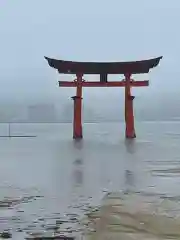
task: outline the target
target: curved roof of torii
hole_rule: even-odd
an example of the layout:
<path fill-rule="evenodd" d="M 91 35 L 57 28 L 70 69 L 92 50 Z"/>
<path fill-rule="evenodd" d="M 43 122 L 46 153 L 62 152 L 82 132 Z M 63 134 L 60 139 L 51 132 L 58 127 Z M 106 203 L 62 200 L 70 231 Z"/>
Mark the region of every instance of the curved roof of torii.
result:
<path fill-rule="evenodd" d="M 46 57 L 45 58 L 48 62 L 49 66 L 54 68 L 58 70 L 59 73 L 70 74 L 75 74 L 79 73 L 88 74 L 126 74 L 124 73 L 139 74 L 148 73 L 150 69 L 156 67 L 159 63 L 162 58 L 162 56 L 160 57 L 147 60 L 138 61 L 126 62 L 83 62 L 67 61 L 54 59 Z"/>

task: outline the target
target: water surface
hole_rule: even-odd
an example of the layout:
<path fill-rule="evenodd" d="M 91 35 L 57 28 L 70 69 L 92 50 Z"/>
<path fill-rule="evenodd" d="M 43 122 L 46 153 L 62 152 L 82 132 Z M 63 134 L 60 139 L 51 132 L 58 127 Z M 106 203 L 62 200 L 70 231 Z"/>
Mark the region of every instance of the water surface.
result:
<path fill-rule="evenodd" d="M 44 232 L 51 233 L 57 220 L 64 222 L 60 228 L 67 231 L 72 235 L 75 231 L 81 232 L 85 228 L 78 222 L 86 213 L 91 211 L 91 206 L 95 206 L 99 207 L 103 198 L 107 192 L 116 192 L 130 193 L 136 196 L 148 199 L 152 202 L 152 195 L 156 203 L 160 197 L 169 199 L 175 201 L 177 214 L 179 213 L 180 185 L 180 150 L 179 146 L 180 138 L 180 122 L 144 122 L 136 124 L 137 138 L 135 141 L 128 141 L 124 139 L 124 125 L 120 123 L 84 124 L 84 141 L 76 142 L 71 139 L 72 135 L 71 124 L 11 124 L 11 133 L 17 135 L 37 135 L 37 138 L 0 138 L 0 231 L 12 227 L 13 239 L 20 239 L 20 236 L 24 237 L 24 233 L 35 232 Z M 8 134 L 8 125 L 0 124 L 0 134 L 4 135 Z M 23 231 L 23 233 L 18 233 L 15 231 Z"/>

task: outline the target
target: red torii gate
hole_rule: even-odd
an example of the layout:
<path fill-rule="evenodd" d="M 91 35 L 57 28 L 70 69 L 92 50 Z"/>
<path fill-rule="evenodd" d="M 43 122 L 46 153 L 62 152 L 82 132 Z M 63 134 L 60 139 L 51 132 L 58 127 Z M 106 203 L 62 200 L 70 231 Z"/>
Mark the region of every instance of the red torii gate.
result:
<path fill-rule="evenodd" d="M 74 108 L 73 131 L 73 139 L 80 139 L 83 137 L 82 128 L 82 87 L 125 87 L 125 112 L 126 134 L 126 138 L 135 138 L 136 136 L 134 125 L 133 102 L 134 96 L 131 95 L 131 87 L 138 87 L 149 86 L 149 80 L 141 81 L 136 81 L 131 78 L 132 74 L 140 74 L 149 73 L 149 70 L 157 66 L 162 58 L 162 56 L 157 58 L 146 60 L 130 62 L 79 62 L 59 60 L 46 57 L 45 58 L 48 62 L 49 66 L 57 69 L 59 73 L 68 74 L 76 74 L 76 78 L 73 82 L 65 81 L 59 81 L 59 87 L 76 87 L 76 96 L 71 97 L 74 101 Z M 100 74 L 100 82 L 89 82 L 84 80 L 83 77 L 84 74 Z M 118 81 L 108 82 L 108 74 L 123 74 L 125 77 L 125 79 Z"/>

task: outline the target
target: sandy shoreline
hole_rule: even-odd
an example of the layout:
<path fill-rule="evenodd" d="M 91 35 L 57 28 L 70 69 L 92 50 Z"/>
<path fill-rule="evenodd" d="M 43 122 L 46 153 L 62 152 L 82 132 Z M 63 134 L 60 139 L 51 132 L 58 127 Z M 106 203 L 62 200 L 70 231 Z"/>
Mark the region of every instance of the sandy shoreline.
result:
<path fill-rule="evenodd" d="M 90 230 L 85 233 L 85 239 L 89 240 L 122 239 L 126 240 L 143 239 L 153 240 L 166 239 L 180 239 L 180 217 L 178 212 L 180 208 L 180 204 L 171 200 L 167 199 L 160 199 L 152 197 L 143 197 L 139 195 L 131 194 L 124 195 L 124 194 L 113 193 L 105 196 L 102 202 L 102 206 L 96 211 L 91 213 L 84 221 L 87 222 Z M 173 216 L 174 213 L 177 216 Z"/>

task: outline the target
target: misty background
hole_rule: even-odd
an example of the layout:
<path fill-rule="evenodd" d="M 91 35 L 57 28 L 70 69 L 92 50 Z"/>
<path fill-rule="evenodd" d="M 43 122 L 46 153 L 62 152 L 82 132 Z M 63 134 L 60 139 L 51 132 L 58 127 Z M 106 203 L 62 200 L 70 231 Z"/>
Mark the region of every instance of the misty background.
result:
<path fill-rule="evenodd" d="M 180 78 L 179 56 L 180 48 L 180 35 L 178 25 L 180 21 L 180 2 L 176 0 L 169 1 L 159 0 L 146 1 L 142 0 L 110 0 L 93 0 L 89 1 L 81 0 L 33 0 L 29 1 L 19 0 L 14 1 L 8 0 L 0 0 L 0 84 L 0 122 L 70 122 L 72 118 L 72 111 L 73 103 L 70 98 L 75 92 L 74 88 L 58 88 L 58 80 L 71 80 L 73 76 L 60 75 L 53 69 L 48 66 L 44 56 L 66 60 L 85 61 L 127 61 L 140 60 L 163 56 L 159 66 L 151 71 L 149 75 L 133 76 L 137 80 L 150 79 L 150 86 L 132 90 L 137 99 L 134 100 L 136 120 L 178 120 L 180 116 Z M 116 121 L 124 119 L 124 88 L 88 88 L 83 90 L 84 121 Z M 98 80 L 98 76 L 83 76 L 87 80 Z M 109 76 L 109 79 L 115 80 L 122 79 L 124 76 Z"/>

